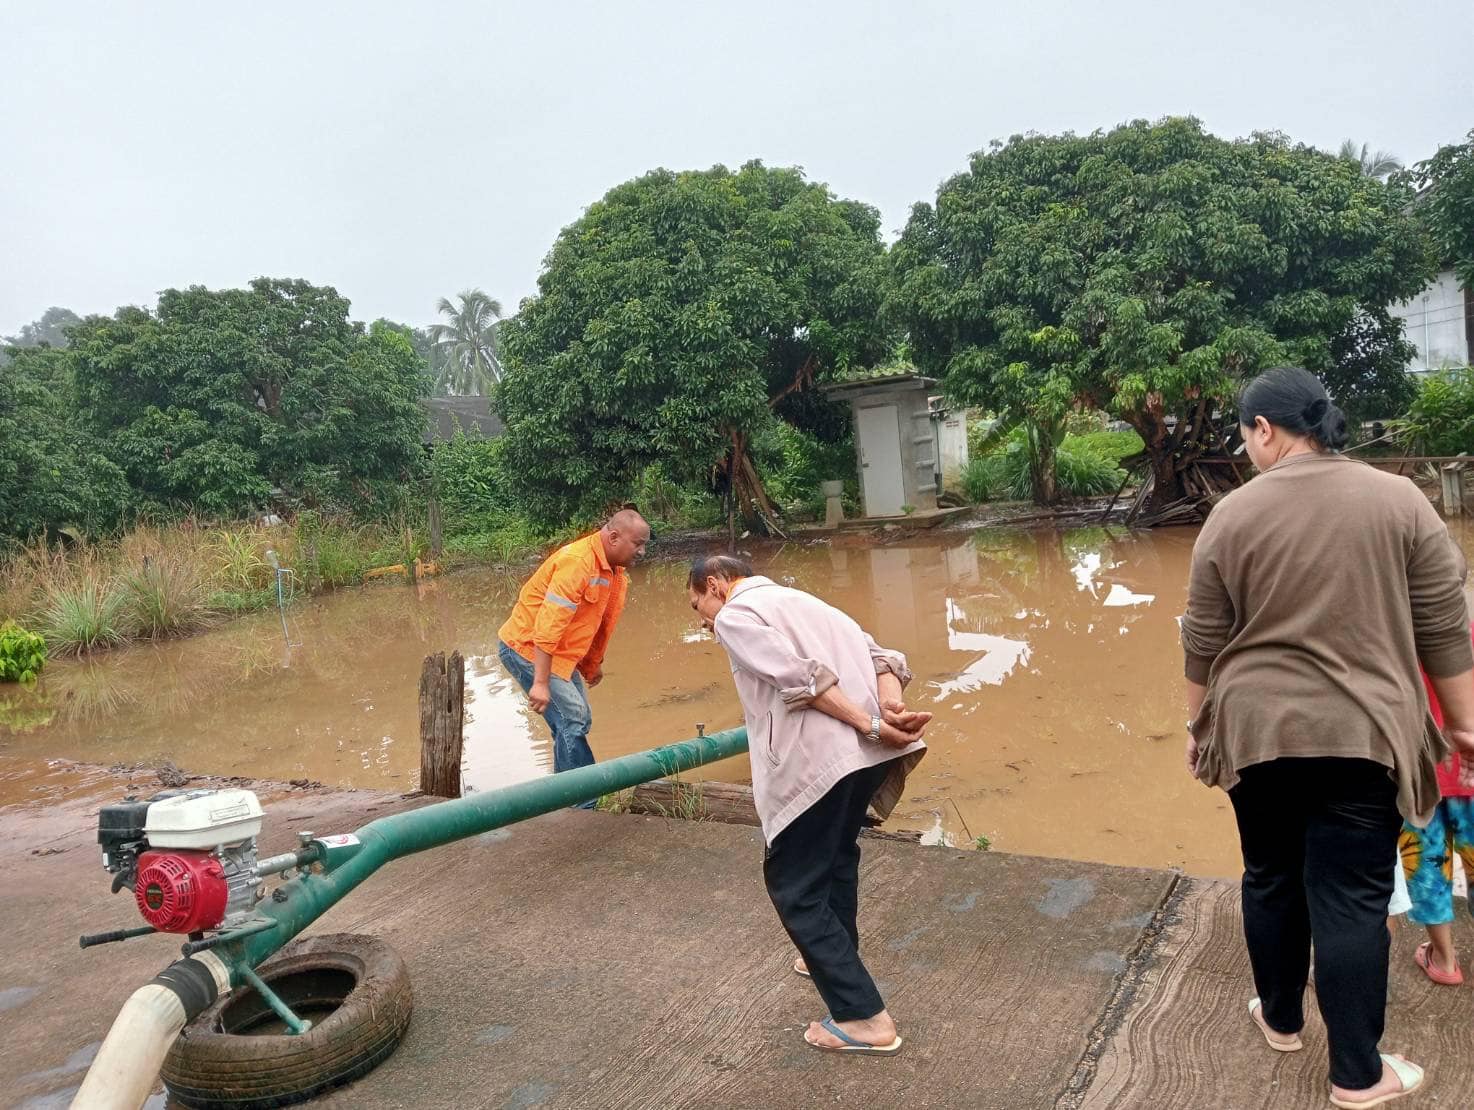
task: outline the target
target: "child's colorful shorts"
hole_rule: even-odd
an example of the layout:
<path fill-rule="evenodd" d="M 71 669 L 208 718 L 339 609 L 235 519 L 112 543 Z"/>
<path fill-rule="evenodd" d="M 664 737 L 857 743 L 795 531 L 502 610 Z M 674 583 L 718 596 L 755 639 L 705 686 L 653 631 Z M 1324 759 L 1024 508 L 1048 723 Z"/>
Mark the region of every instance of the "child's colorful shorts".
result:
<path fill-rule="evenodd" d="M 1406 823 L 1399 839 L 1399 849 L 1412 906 L 1408 916 L 1413 921 L 1424 926 L 1451 923 L 1454 917 L 1453 894 L 1453 860 L 1456 853 L 1462 860 L 1466 876 L 1474 881 L 1474 797 L 1443 798 L 1425 830 Z"/>

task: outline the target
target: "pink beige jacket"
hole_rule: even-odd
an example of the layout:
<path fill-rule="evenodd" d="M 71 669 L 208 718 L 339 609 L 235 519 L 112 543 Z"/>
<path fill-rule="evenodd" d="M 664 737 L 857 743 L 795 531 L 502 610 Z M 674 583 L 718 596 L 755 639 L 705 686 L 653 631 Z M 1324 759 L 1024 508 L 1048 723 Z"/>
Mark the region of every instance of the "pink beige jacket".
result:
<path fill-rule="evenodd" d="M 924 741 L 899 749 L 871 742 L 848 725 L 810 707 L 813 699 L 837 684 L 842 692 L 873 715 L 878 715 L 877 674 L 890 672 L 906 684 L 912 679 L 903 654 L 882 648 L 848 615 L 807 593 L 781 586 L 766 577 L 752 576 L 738 583 L 714 621 L 715 636 L 728 654 L 747 726 L 755 803 L 768 844 L 848 773 L 890 761 L 891 772 L 872 800 L 872 807 L 881 818 L 888 817 L 901 796 L 906 776 L 925 754 Z"/>

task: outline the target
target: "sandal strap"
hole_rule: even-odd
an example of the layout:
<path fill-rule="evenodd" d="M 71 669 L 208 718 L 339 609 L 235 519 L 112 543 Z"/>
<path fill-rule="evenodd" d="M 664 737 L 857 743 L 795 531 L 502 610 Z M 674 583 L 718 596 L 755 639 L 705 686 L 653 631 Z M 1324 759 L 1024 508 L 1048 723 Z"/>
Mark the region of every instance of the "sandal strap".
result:
<path fill-rule="evenodd" d="M 1424 1069 L 1417 1065 L 1389 1054 L 1381 1054 L 1381 1058 L 1384 1062 L 1397 1076 L 1404 1092 L 1413 1090 L 1420 1084 L 1424 1076 Z"/>
<path fill-rule="evenodd" d="M 871 1048 L 875 1046 L 853 1038 L 838 1027 L 831 1017 L 827 1017 L 820 1022 L 822 1028 L 849 1046 L 867 1048 Z"/>

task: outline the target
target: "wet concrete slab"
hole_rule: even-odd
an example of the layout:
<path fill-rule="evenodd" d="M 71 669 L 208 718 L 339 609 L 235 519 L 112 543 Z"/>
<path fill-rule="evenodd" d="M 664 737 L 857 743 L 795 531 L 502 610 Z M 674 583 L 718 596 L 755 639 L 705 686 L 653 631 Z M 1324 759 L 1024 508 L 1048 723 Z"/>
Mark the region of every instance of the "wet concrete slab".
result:
<path fill-rule="evenodd" d="M 825 1011 L 810 983 L 790 972 L 793 952 L 764 894 L 758 830 L 644 817 L 562 812 L 509 830 L 509 835 L 451 848 L 386 874 L 364 900 L 344 905 L 321 923 L 323 930 L 372 928 L 407 953 L 417 993 L 415 1022 L 400 1052 L 360 1087 L 325 1101 L 337 1107 L 803 1107 L 808 1106 L 1009 1107 L 1049 1105 L 1072 1078 L 1123 967 L 1174 880 L 1166 873 L 878 842 L 864 844 L 862 947 L 909 1044 L 898 1059 L 860 1060 L 819 1053 L 803 1044 L 802 1030 Z"/>
<path fill-rule="evenodd" d="M 1242 934 L 1239 889 L 1235 883 L 1184 880 L 1181 895 L 1130 989 L 1132 999 L 1099 1047 L 1086 1084 L 1078 1096 L 1060 1103 L 1060 1110 L 1123 1110 L 1140 1107 L 1211 1107 L 1283 1110 L 1328 1106 L 1329 1088 L 1325 1032 L 1313 986 L 1306 997 L 1305 1051 L 1288 1055 L 1271 1052 L 1249 1019 L 1246 1006 L 1254 991 Z M 1413 963 L 1414 950 L 1425 937 L 1422 929 L 1402 919 L 1395 930 L 1383 1051 L 1402 1054 L 1428 1069 L 1425 1089 L 1394 1103 L 1399 1108 L 1474 1106 L 1474 989 L 1434 986 Z M 1474 928 L 1462 902 L 1457 903 L 1456 945 L 1466 968 L 1474 948 Z"/>
<path fill-rule="evenodd" d="M 406 956 L 416 993 L 415 1017 L 400 1051 L 370 1076 L 318 1104 L 335 1108 L 726 1107 L 900 1106 L 926 1108 L 1324 1106 L 1323 1038 L 1313 1027 L 1300 1058 L 1271 1059 L 1240 1016 L 1249 987 L 1232 884 L 1195 883 L 1172 873 L 876 841 L 864 843 L 861 944 L 909 1043 L 897 1059 L 857 1059 L 818 1053 L 804 1045 L 801 1030 L 824 1010 L 811 985 L 788 969 L 792 953 L 762 889 L 760 837 L 752 828 L 603 813 L 562 812 L 392 864 L 316 925 L 313 932 L 376 932 Z M 123 998 L 177 954 L 177 938 L 152 938 L 78 952 L 75 935 L 135 924 L 126 896 L 109 896 L 93 840 L 95 796 L 0 811 L 0 1106 L 65 1106 Z M 1413 979 L 1411 928 L 1400 936 L 1388 1047 L 1418 1050 L 1433 1067 L 1434 1093 L 1404 1105 L 1454 1106 L 1471 1089 L 1468 991 L 1438 991 Z M 288 846 L 294 830 L 341 831 L 411 803 L 383 794 L 294 791 L 269 800 L 265 852 Z"/>

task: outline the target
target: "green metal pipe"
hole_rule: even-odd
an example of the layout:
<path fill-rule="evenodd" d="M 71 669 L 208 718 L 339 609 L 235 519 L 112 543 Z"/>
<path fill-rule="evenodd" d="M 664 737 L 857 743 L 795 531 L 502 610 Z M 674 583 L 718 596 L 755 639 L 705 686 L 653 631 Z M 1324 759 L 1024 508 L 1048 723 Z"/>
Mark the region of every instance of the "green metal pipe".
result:
<path fill-rule="evenodd" d="M 310 1030 L 312 1023 L 299 1018 L 267 984 L 250 968 L 239 968 L 241 976 L 268 1005 L 271 1010 L 284 1022 L 292 1035 L 302 1035 Z"/>
<path fill-rule="evenodd" d="M 380 818 L 356 830 L 358 844 L 323 848 L 318 855 L 324 872 L 304 874 L 284 884 L 256 909 L 258 914 L 274 920 L 276 927 L 218 945 L 213 952 L 232 969 L 232 980 L 237 986 L 248 980 L 244 972 L 260 964 L 386 863 L 403 856 L 420 852 L 716 761 L 746 753 L 748 745 L 746 730 L 740 727 L 494 790 Z"/>

